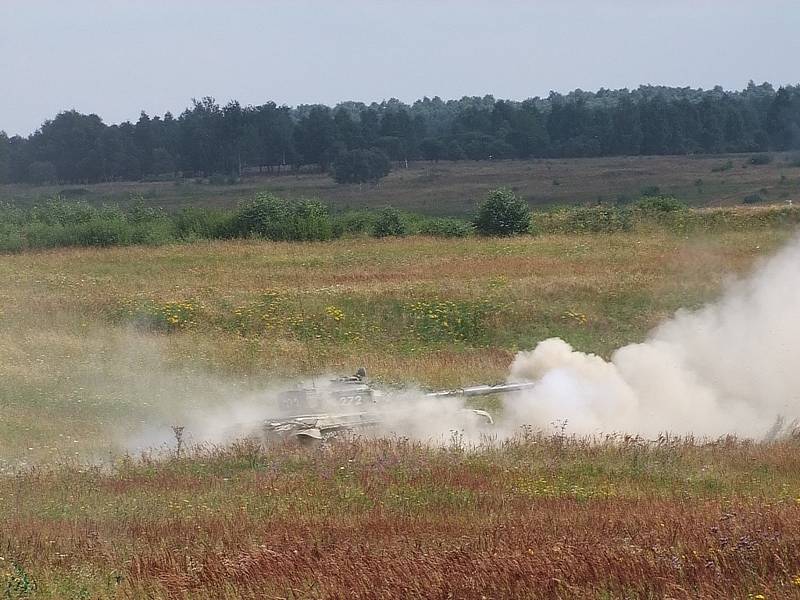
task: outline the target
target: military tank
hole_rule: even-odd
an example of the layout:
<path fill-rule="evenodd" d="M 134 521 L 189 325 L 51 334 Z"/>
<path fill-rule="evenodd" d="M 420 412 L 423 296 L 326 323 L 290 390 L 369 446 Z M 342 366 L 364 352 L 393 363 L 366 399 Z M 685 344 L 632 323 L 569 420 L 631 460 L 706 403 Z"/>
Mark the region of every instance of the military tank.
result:
<path fill-rule="evenodd" d="M 403 401 L 402 393 L 373 386 L 368 380 L 366 371 L 363 367 L 358 369 L 354 375 L 336 378 L 317 386 L 287 390 L 279 394 L 277 404 L 280 417 L 268 418 L 259 422 L 242 425 L 234 436 L 267 439 L 285 437 L 292 437 L 301 442 L 313 443 L 333 437 L 344 432 L 356 432 L 379 428 L 387 424 L 400 422 L 409 417 L 416 406 Z M 416 396 L 431 399 L 470 398 L 517 392 L 531 387 L 536 384 L 530 382 L 494 385 L 481 385 L 456 389 L 427 392 Z M 484 409 L 463 407 L 456 410 L 454 415 L 458 422 L 452 424 L 455 430 L 461 427 L 482 428 L 490 427 L 494 422 L 490 413 Z"/>

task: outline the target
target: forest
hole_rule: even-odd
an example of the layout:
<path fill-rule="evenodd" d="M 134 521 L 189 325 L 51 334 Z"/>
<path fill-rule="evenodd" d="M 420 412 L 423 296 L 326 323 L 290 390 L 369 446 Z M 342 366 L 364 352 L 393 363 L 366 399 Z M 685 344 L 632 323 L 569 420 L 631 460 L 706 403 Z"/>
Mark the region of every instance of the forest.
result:
<path fill-rule="evenodd" d="M 324 105 L 285 106 L 270 102 L 256 106 L 243 106 L 234 100 L 222 106 L 209 96 L 195 101 L 179 115 L 150 116 L 142 112 L 137 120 L 108 125 L 97 115 L 68 110 L 60 113 L 27 137 L 0 134 L 0 183 L 87 183 L 218 175 L 235 178 L 253 170 L 270 173 L 328 171 L 336 161 L 381 164 L 376 179 L 387 172 L 386 158 L 399 166 L 417 160 L 438 161 L 728 153 L 800 149 L 800 85 L 775 88 L 769 83 L 751 83 L 742 91 L 644 86 L 635 89 L 580 91 L 518 101 L 496 99 L 491 95 L 450 100 L 426 97 L 409 104 L 393 99 L 379 103 L 343 102 L 332 108 Z M 342 183 L 358 181 L 357 177 L 340 177 Z"/>

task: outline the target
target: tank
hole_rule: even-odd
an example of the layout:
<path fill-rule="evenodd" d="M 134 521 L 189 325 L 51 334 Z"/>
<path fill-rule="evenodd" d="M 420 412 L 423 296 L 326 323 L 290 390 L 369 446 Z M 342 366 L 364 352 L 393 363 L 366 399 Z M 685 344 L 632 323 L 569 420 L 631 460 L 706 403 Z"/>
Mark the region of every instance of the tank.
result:
<path fill-rule="evenodd" d="M 266 439 L 278 437 L 293 437 L 299 441 L 312 443 L 324 440 L 345 432 L 365 431 L 408 414 L 408 407 L 404 407 L 398 393 L 375 387 L 369 383 L 365 368 L 359 368 L 354 375 L 336 378 L 318 387 L 292 389 L 281 393 L 278 398 L 278 407 L 281 414 L 286 416 L 271 418 L 247 426 L 248 432 L 245 436 Z M 453 397 L 470 398 L 517 392 L 533 386 L 532 382 L 494 385 L 481 385 L 464 388 L 426 392 L 423 397 L 444 399 Z M 464 408 L 458 411 L 460 424 L 488 428 L 495 422 L 488 411 L 477 408 Z"/>

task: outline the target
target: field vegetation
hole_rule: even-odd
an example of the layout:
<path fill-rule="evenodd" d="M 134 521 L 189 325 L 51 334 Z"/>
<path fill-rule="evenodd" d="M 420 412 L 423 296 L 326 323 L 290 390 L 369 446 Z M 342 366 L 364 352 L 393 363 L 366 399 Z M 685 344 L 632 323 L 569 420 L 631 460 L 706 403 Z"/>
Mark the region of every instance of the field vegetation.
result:
<path fill-rule="evenodd" d="M 522 431 L 518 437 L 495 447 L 467 448 L 455 441 L 445 448 L 432 448 L 405 440 L 341 440 L 319 451 L 285 444 L 264 449 L 247 443 L 216 451 L 198 450 L 188 456 L 120 460 L 111 474 L 92 469 L 35 470 L 0 480 L 3 549 L 2 570 L 7 598 L 425 598 L 679 598 L 740 599 L 800 597 L 800 485 L 797 440 L 755 444 L 726 440 L 709 443 L 664 437 L 650 444 L 635 438 L 613 437 L 591 443 L 558 435 L 543 436 Z"/>
<path fill-rule="evenodd" d="M 391 206 L 407 212 L 437 216 L 468 218 L 474 213 L 478 201 L 492 188 L 509 187 L 533 208 L 574 205 L 621 204 L 634 202 L 643 194 L 663 194 L 677 197 L 691 206 L 739 205 L 750 195 L 759 194 L 763 203 L 800 201 L 800 164 L 797 152 L 773 152 L 767 164 L 753 165 L 749 154 L 607 157 L 602 158 L 413 162 L 406 168 L 396 168 L 377 185 L 339 185 L 324 174 L 311 173 L 272 175 L 253 172 L 234 178 L 201 177 L 162 181 L 115 182 L 73 185 L 46 185 L 12 184 L 0 185 L 0 202 L 27 207 L 57 196 L 72 200 L 82 200 L 97 206 L 112 205 L 128 208 L 143 200 L 149 206 L 176 212 L 184 208 L 231 209 L 263 192 L 291 199 L 312 198 L 320 201 L 334 213 L 370 208 Z"/>
<path fill-rule="evenodd" d="M 800 541 L 795 525 L 800 517 L 799 442 L 793 438 L 765 441 L 610 438 L 575 440 L 562 425 L 520 429 L 513 440 L 475 447 L 455 436 L 441 448 L 403 439 L 345 439 L 316 450 L 285 446 L 189 447 L 177 456 L 170 425 L 187 425 L 187 443 L 191 446 L 192 416 L 227 409 L 232 401 L 283 385 L 286 378 L 352 371 L 362 364 L 378 382 L 436 388 L 503 381 L 515 352 L 557 335 L 581 349 L 608 356 L 616 347 L 637 340 L 680 307 L 696 307 L 720 293 L 730 276 L 746 272 L 794 235 L 794 207 L 747 207 L 694 210 L 657 198 L 639 206 L 566 209 L 533 216 L 534 234 L 506 238 L 344 235 L 334 240 L 294 242 L 247 238 L 129 246 L 60 248 L 0 254 L 0 471 L 0 592 L 7 598 L 308 598 L 347 597 L 476 598 L 800 598 Z"/>
<path fill-rule="evenodd" d="M 517 234 L 580 233 L 665 229 L 678 233 L 793 226 L 800 220 L 800 205 L 794 206 L 792 202 L 766 205 L 755 210 L 743 210 L 733 206 L 691 210 L 682 200 L 650 190 L 635 201 L 589 206 L 571 206 L 531 212 L 528 204 L 509 188 L 491 189 L 477 205 L 474 219 L 429 216 L 401 211 L 393 207 L 335 213 L 318 201 L 284 198 L 263 192 L 242 203 L 234 210 L 185 208 L 175 214 L 150 206 L 142 199 L 129 208 L 102 206 L 57 197 L 29 207 L 12 204 L 0 205 L 0 252 L 68 246 L 97 246 L 158 245 L 199 240 L 238 239 L 265 239 L 275 241 L 323 241 L 336 238 L 365 236 L 384 237 L 418 234 L 440 237 L 464 237 L 474 234 L 503 237 Z"/>

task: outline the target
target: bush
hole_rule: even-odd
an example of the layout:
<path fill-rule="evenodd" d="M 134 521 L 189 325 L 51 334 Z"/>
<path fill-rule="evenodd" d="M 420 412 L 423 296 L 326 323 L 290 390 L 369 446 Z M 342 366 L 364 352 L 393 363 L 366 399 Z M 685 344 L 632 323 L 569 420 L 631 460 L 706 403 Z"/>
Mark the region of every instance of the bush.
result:
<path fill-rule="evenodd" d="M 121 244 L 138 244 L 155 246 L 168 244 L 174 242 L 176 239 L 175 227 L 173 221 L 165 219 L 155 221 L 142 223 L 126 223 Z"/>
<path fill-rule="evenodd" d="M 374 231 L 376 220 L 376 214 L 370 211 L 361 210 L 357 211 L 351 211 L 338 215 L 334 221 L 334 231 L 336 236 L 340 236 L 344 234 L 353 235 L 372 233 Z"/>
<path fill-rule="evenodd" d="M 469 223 L 453 218 L 429 218 L 423 220 L 418 227 L 418 232 L 421 234 L 442 237 L 465 237 L 469 235 L 473 232 L 473 227 Z"/>
<path fill-rule="evenodd" d="M 107 247 L 129 243 L 130 237 L 130 233 L 124 221 L 117 219 L 105 219 L 97 218 L 87 222 L 75 225 L 70 228 L 74 234 L 75 241 L 78 245 Z"/>
<path fill-rule="evenodd" d="M 308 201 L 290 202 L 288 229 L 286 239 L 306 241 L 313 240 L 331 240 L 334 236 L 332 220 L 326 208 L 319 202 Z"/>
<path fill-rule="evenodd" d="M 22 229 L 22 233 L 25 239 L 25 246 L 31 248 L 51 248 L 65 246 L 77 245 L 77 239 L 75 235 L 70 234 L 63 225 L 57 224 L 50 224 L 38 221 L 34 221 L 25 225 Z"/>
<path fill-rule="evenodd" d="M 242 205 L 233 219 L 232 230 L 238 236 L 256 236 L 274 240 L 296 241 L 307 240 L 327 240 L 333 238 L 333 222 L 327 210 L 320 203 L 311 201 L 289 201 L 270 194 L 260 194 L 253 200 Z"/>
<path fill-rule="evenodd" d="M 373 236 L 379 238 L 391 236 L 405 236 L 408 232 L 408 228 L 406 223 L 399 212 L 395 209 L 391 207 L 387 207 L 380 212 L 376 219 L 373 230 Z"/>
<path fill-rule="evenodd" d="M 164 210 L 160 207 L 153 206 L 148 204 L 141 197 L 124 213 L 124 218 L 131 223 L 148 223 L 158 221 L 163 221 L 169 219 Z"/>
<path fill-rule="evenodd" d="M 729 160 L 722 164 L 712 167 L 711 172 L 724 172 L 733 169 L 734 166 L 732 161 Z"/>
<path fill-rule="evenodd" d="M 8 227 L 0 231 L 0 252 L 17 252 L 23 250 L 26 245 L 21 232 L 17 227 Z"/>
<path fill-rule="evenodd" d="M 526 202 L 521 200 L 510 190 L 506 188 L 501 188 L 490 191 L 486 198 L 479 207 L 477 216 L 474 222 L 476 230 L 482 235 L 506 236 L 531 232 L 531 218 L 530 209 Z"/>
<path fill-rule="evenodd" d="M 84 202 L 68 202 L 59 197 L 47 201 L 43 204 L 34 206 L 29 210 L 25 216 L 25 220 L 29 222 L 32 221 L 50 225 L 74 225 L 88 222 L 93 219 L 98 218 L 101 211 L 95 207 Z M 107 209 L 103 212 L 110 213 L 111 209 Z"/>
<path fill-rule="evenodd" d="M 205 209 L 191 208 L 185 208 L 174 217 L 174 227 L 176 237 L 183 240 L 228 238 L 232 236 L 234 227 L 233 223 L 235 214 Z"/>
<path fill-rule="evenodd" d="M 654 196 L 646 196 L 641 198 L 636 204 L 636 208 L 644 212 L 661 213 L 672 212 L 685 210 L 689 207 L 685 203 L 672 196 L 660 195 Z"/>
<path fill-rule="evenodd" d="M 632 217 L 630 209 L 619 207 L 613 207 L 597 206 L 599 207 L 576 208 L 570 211 L 570 216 L 567 222 L 568 232 L 607 233 L 632 230 Z"/>
<path fill-rule="evenodd" d="M 537 212 L 533 218 L 533 226 L 537 232 L 553 234 L 592 233 L 608 233 L 633 230 L 635 223 L 633 216 L 633 211 L 629 208 L 621 206 L 595 206 L 591 207 L 567 207 L 554 210 Z"/>

